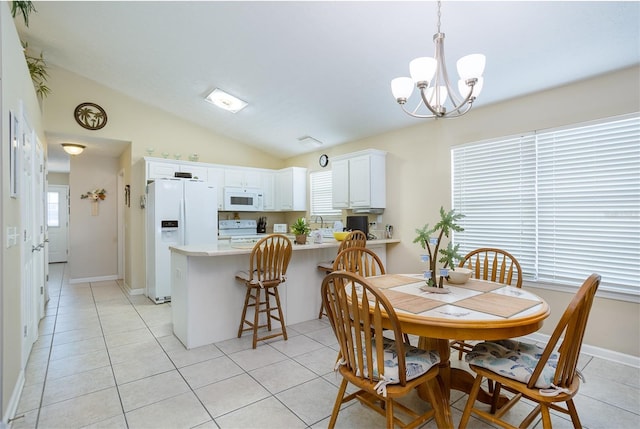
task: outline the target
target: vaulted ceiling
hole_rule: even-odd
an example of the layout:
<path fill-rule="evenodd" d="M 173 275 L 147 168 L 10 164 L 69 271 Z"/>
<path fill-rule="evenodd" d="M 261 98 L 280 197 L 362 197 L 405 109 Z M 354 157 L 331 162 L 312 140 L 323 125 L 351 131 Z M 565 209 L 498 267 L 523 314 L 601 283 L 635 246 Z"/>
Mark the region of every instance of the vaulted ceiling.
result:
<path fill-rule="evenodd" d="M 329 147 L 419 122 L 403 113 L 391 95 L 390 79 L 408 75 L 408 62 L 418 56 L 433 56 L 432 34 L 436 32 L 436 3 L 431 1 L 347 1 L 171 2 L 46 2 L 34 2 L 37 12 L 31 16 L 28 29 L 16 18 L 20 36 L 33 49 L 43 51 L 46 61 L 237 140 L 266 149 L 284 158 L 318 149 L 299 143 L 298 138 L 309 134 Z M 442 30 L 446 35 L 445 49 L 449 71 L 456 80 L 455 61 L 465 54 L 480 52 L 487 56 L 484 88 L 474 108 L 558 86 L 640 63 L 640 3 L 635 1 L 607 2 L 445 1 L 442 5 Z M 217 86 L 250 103 L 248 107 L 235 115 L 207 103 L 203 97 Z"/>

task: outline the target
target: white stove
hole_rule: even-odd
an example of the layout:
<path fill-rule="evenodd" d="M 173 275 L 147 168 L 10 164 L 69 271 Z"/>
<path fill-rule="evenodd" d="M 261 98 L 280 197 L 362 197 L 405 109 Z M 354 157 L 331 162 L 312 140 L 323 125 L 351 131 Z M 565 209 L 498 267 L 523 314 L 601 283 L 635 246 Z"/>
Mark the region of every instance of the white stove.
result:
<path fill-rule="evenodd" d="M 253 220 L 220 220 L 218 225 L 219 235 L 232 237 L 241 236 L 256 235 L 257 227 L 257 221 Z"/>
<path fill-rule="evenodd" d="M 229 237 L 230 241 L 230 244 L 248 244 L 255 243 L 267 234 L 257 234 L 257 220 L 220 220 L 218 229 L 220 237 Z"/>

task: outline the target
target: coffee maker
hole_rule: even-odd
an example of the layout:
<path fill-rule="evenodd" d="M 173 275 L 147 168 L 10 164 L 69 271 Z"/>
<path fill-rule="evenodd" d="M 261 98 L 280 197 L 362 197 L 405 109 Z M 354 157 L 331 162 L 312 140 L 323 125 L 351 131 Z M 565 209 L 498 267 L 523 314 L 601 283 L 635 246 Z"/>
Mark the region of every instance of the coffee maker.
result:
<path fill-rule="evenodd" d="M 368 221 L 368 216 L 364 215 L 358 216 L 346 216 L 346 230 L 348 231 L 359 230 L 363 232 L 367 237 L 369 236 Z"/>

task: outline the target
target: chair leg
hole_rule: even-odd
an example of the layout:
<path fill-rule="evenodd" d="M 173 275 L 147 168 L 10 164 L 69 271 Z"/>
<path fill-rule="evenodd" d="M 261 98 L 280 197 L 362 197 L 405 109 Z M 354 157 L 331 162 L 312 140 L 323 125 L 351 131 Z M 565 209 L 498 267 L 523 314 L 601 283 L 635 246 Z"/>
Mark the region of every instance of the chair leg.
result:
<path fill-rule="evenodd" d="M 253 339 L 252 346 L 254 350 L 257 346 L 257 343 L 259 324 L 260 303 L 261 289 L 260 287 L 255 288 L 256 292 L 255 298 L 254 316 L 253 335 Z"/>
<path fill-rule="evenodd" d="M 320 307 L 320 308 L 318 316 L 318 319 L 322 319 L 322 317 L 324 313 L 324 307 L 322 301 Z"/>
<path fill-rule="evenodd" d="M 283 337 L 285 341 L 289 338 L 287 338 L 287 333 L 283 314 L 280 302 L 280 300 L 277 286 L 274 289 L 274 295 L 276 302 L 279 318 L 280 321 L 283 334 Z"/>
<path fill-rule="evenodd" d="M 341 384 L 335 401 L 330 420 L 328 425 L 328 429 L 334 429 L 335 425 L 339 411 L 340 411 L 340 407 L 343 401 L 344 395 L 347 387 L 348 381 L 345 379 L 343 379 Z"/>
<path fill-rule="evenodd" d="M 466 404 L 459 424 L 458 429 L 465 429 L 470 417 L 472 409 L 475 403 L 478 394 L 480 390 L 482 380 L 482 376 L 477 375 L 471 390 Z"/>
<path fill-rule="evenodd" d="M 237 337 L 240 338 L 244 329 L 247 308 L 249 305 L 249 300 L 251 296 L 251 288 L 247 287 L 243 309 Z"/>
<path fill-rule="evenodd" d="M 573 399 L 568 399 L 570 400 L 566 401 L 567 408 L 569 412 L 570 417 L 571 417 L 574 428 L 582 428 L 581 423 L 579 418 L 577 412 Z"/>
<path fill-rule="evenodd" d="M 386 424 L 387 428 L 389 428 L 393 429 L 394 427 L 394 413 L 393 400 L 387 399 L 389 400 L 384 401 L 386 416 Z"/>

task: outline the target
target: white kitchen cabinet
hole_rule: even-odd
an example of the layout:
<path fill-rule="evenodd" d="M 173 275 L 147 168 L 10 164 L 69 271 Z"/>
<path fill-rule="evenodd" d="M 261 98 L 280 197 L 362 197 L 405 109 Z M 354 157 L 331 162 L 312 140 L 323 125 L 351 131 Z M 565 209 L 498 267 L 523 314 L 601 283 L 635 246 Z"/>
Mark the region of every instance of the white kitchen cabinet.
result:
<path fill-rule="evenodd" d="M 386 152 L 375 150 L 366 150 L 334 158 L 332 165 L 332 199 L 334 208 L 365 209 L 381 209 L 386 207 Z"/>
<path fill-rule="evenodd" d="M 341 159 L 337 160 L 332 160 L 332 204 L 334 209 L 345 209 L 349 208 L 349 163 L 348 159 Z"/>
<path fill-rule="evenodd" d="M 276 178 L 277 172 L 275 171 L 266 170 L 262 172 L 262 185 L 261 187 L 263 191 L 263 211 L 277 211 L 277 203 L 276 182 Z"/>
<path fill-rule="evenodd" d="M 260 188 L 262 184 L 262 180 L 261 169 L 247 168 L 229 168 L 225 170 L 225 182 L 224 186 L 235 187 L 251 187 Z"/>
<path fill-rule="evenodd" d="M 147 181 L 162 178 L 174 178 L 176 172 L 191 173 L 192 178 L 207 181 L 207 167 L 200 165 L 195 165 L 195 163 L 190 162 L 166 160 L 146 160 L 146 175 Z"/>
<path fill-rule="evenodd" d="M 216 187 L 217 191 L 217 202 L 219 211 L 223 210 L 224 194 L 225 173 L 225 169 L 220 167 L 208 167 L 207 170 L 207 182 Z"/>
<path fill-rule="evenodd" d="M 279 211 L 307 211 L 307 169 L 299 167 L 291 167 L 285 169 L 279 170 L 276 176 L 276 183 L 277 195 L 276 204 Z"/>
<path fill-rule="evenodd" d="M 147 161 L 146 164 L 147 180 L 154 180 L 160 178 L 171 178 L 175 177 L 175 172 L 179 172 L 179 164 L 151 161 Z"/>

